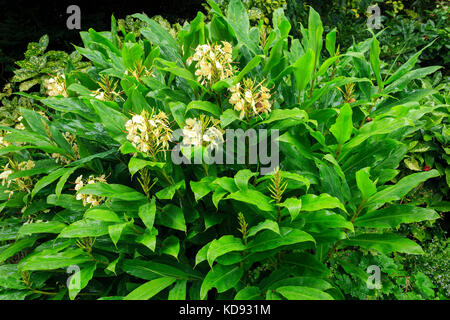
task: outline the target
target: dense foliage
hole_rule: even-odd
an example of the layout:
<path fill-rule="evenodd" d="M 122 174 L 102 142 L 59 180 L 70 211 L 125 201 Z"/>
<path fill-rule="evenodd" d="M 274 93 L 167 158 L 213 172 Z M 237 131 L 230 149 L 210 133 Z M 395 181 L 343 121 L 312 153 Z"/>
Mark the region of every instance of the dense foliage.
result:
<path fill-rule="evenodd" d="M 203 13 L 173 32 L 143 14 L 133 14 L 134 20 L 111 21 L 111 31 L 81 31 L 83 46 L 75 46 L 77 53 L 65 56 L 64 68 L 49 72 L 53 77 L 42 76 L 39 70 L 20 80 L 41 84 L 39 92 L 26 92 L 31 84 L 22 84 L 17 95 L 30 103 L 20 107 L 13 122 L 0 126 L 2 166 L 0 194 L 0 299 L 349 299 L 448 299 L 448 278 L 439 276 L 448 266 L 448 247 L 433 248 L 432 263 L 420 245 L 416 229 L 435 222 L 448 208 L 448 89 L 436 79 L 441 66 L 415 67 L 427 47 L 421 47 L 400 65 L 383 63 L 378 33 L 343 50 L 336 44 L 337 29 L 325 31 L 319 14 L 311 7 L 306 21 L 299 26 L 299 38 L 291 36 L 292 25 L 281 6 L 274 5 L 271 21 L 251 25 L 246 7 L 238 0 L 230 0 L 225 12 L 214 1 L 209 0 L 209 20 Z M 228 140 L 225 131 L 246 132 L 252 128 L 259 134 L 256 139 Z M 269 152 L 252 161 L 252 149 L 270 144 Z M 371 266 L 381 270 L 380 286 L 372 287 Z M 44 37 L 38 53 L 26 57 L 31 62 L 46 57 Z M 279 155 L 279 162 L 265 175 L 268 155 Z M 222 145 L 232 163 L 217 164 Z M 182 163 L 174 162 L 174 153 L 185 156 Z M 427 190 L 438 190 L 429 197 L 420 195 Z"/>

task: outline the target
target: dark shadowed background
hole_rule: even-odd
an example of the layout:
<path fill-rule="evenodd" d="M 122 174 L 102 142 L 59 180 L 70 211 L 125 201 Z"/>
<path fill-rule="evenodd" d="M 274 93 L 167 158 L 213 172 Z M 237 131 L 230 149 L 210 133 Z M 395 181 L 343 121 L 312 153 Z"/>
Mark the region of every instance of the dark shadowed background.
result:
<path fill-rule="evenodd" d="M 110 30 L 110 23 L 112 13 L 118 19 L 130 14 L 145 12 L 148 16 L 161 15 L 172 23 L 176 22 L 181 18 L 193 19 L 199 10 L 204 10 L 201 0 L 125 0 L 121 1 L 111 0 L 94 0 L 90 1 L 64 0 L 41 0 L 32 2 L 24 0 L 0 0 L 0 82 L 4 82 L 11 76 L 15 61 L 22 59 L 28 43 L 32 41 L 38 41 L 41 36 L 47 33 L 50 37 L 49 50 L 63 50 L 67 52 L 73 51 L 72 44 L 81 44 L 79 30 L 68 30 L 65 23 L 70 15 L 66 13 L 68 5 L 78 5 L 81 10 L 81 30 L 92 28 L 98 31 Z"/>

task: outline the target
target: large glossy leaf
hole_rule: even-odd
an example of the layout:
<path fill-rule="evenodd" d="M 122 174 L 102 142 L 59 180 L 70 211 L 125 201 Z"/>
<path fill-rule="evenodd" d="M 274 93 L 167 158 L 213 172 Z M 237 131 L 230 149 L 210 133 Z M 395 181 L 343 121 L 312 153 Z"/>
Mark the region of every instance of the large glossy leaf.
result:
<path fill-rule="evenodd" d="M 33 245 L 37 239 L 36 235 L 35 237 L 30 237 L 23 239 L 21 239 L 17 241 L 6 246 L 0 253 L 0 263 L 2 263 L 7 259 L 26 248 L 33 246 Z"/>
<path fill-rule="evenodd" d="M 251 189 L 243 190 L 229 194 L 226 199 L 231 199 L 243 202 L 254 205 L 261 210 L 266 211 L 272 211 L 275 209 L 271 203 L 271 199 L 259 192 Z"/>
<path fill-rule="evenodd" d="M 439 172 L 436 170 L 431 170 L 431 171 L 412 174 L 403 178 L 398 182 L 395 185 L 389 186 L 381 190 L 374 194 L 369 198 L 367 202 L 367 206 L 374 208 L 378 208 L 384 204 L 388 202 L 399 200 L 403 197 L 410 191 L 421 183 L 431 178 L 438 176 Z"/>
<path fill-rule="evenodd" d="M 75 265 L 91 261 L 91 259 L 82 249 L 78 248 L 79 249 L 71 249 L 61 252 L 45 251 L 39 252 L 28 257 L 20 262 L 18 268 L 23 271 L 28 270 L 52 270 L 60 268 L 67 267 L 71 265 Z"/>
<path fill-rule="evenodd" d="M 139 211 L 138 214 L 141 219 L 147 228 L 147 229 L 152 230 L 155 219 L 156 211 L 156 201 L 154 197 L 151 201 L 139 207 Z"/>
<path fill-rule="evenodd" d="M 244 270 L 236 266 L 224 266 L 217 264 L 211 269 L 205 277 L 202 283 L 200 293 L 200 297 L 202 300 L 206 298 L 208 291 L 212 289 L 212 288 L 216 288 L 219 293 L 226 291 L 236 285 L 244 274 Z"/>
<path fill-rule="evenodd" d="M 183 280 L 188 280 L 199 279 L 200 277 L 198 273 L 191 270 L 186 269 L 180 264 L 177 266 L 170 265 L 165 263 L 152 261 L 146 261 L 135 259 L 127 259 L 123 261 L 122 269 L 126 272 L 136 277 L 147 280 L 151 280 L 162 277 L 168 277 Z"/>
<path fill-rule="evenodd" d="M 214 261 L 219 257 L 227 253 L 235 251 L 240 251 L 245 250 L 246 246 L 242 242 L 242 240 L 231 235 L 226 235 L 218 239 L 213 240 L 209 246 L 207 253 L 207 260 L 211 267 L 212 267 Z"/>
<path fill-rule="evenodd" d="M 309 234 L 303 231 L 296 229 L 286 227 L 282 227 L 280 230 L 280 234 L 275 233 L 269 230 L 258 233 L 254 239 L 248 243 L 247 248 L 249 252 L 259 252 L 266 251 L 277 248 L 281 246 L 290 245 L 310 241 L 315 243 L 314 238 Z"/>
<path fill-rule="evenodd" d="M 164 207 L 162 211 L 158 214 L 156 219 L 157 223 L 165 226 L 170 228 L 186 232 L 186 223 L 184 215 L 182 209 L 176 206 L 169 204 Z"/>
<path fill-rule="evenodd" d="M 346 211 L 346 210 L 342 203 L 336 198 L 329 195 L 329 194 L 324 193 L 317 196 L 312 194 L 308 194 L 301 197 L 302 203 L 302 211 L 315 211 L 323 209 L 327 209 L 338 208 L 343 209 L 341 210 Z"/>
<path fill-rule="evenodd" d="M 394 205 L 378 210 L 370 212 L 358 217 L 355 221 L 355 225 L 358 226 L 372 228 L 396 228 L 402 223 L 410 223 L 437 219 L 441 217 L 432 209 L 413 206 L 411 205 L 404 204 L 402 205 Z"/>
<path fill-rule="evenodd" d="M 374 182 L 370 180 L 369 176 L 370 170 L 369 166 L 356 172 L 356 179 L 357 185 L 359 189 L 360 190 L 364 200 L 368 199 L 369 197 L 375 193 L 376 193 L 377 189 Z"/>
<path fill-rule="evenodd" d="M 374 37 L 373 36 L 372 40 L 370 52 L 370 63 L 373 71 L 379 88 L 382 89 L 383 85 L 383 82 L 381 76 L 381 71 L 380 66 L 381 64 L 379 56 L 380 56 L 380 50 L 379 41 Z"/>
<path fill-rule="evenodd" d="M 345 104 L 340 110 L 339 116 L 337 118 L 336 123 L 331 126 L 330 130 L 337 140 L 339 145 L 343 145 L 347 141 L 350 139 L 353 128 L 352 113 L 352 109 L 349 104 Z"/>
<path fill-rule="evenodd" d="M 248 231 L 247 237 L 250 237 L 255 235 L 259 232 L 263 230 L 270 230 L 278 234 L 280 234 L 280 230 L 278 225 L 277 222 L 276 222 L 272 220 L 264 220 L 256 225 L 256 226 L 250 228 Z"/>
<path fill-rule="evenodd" d="M 361 234 L 351 238 L 342 241 L 341 246 L 359 246 L 366 249 L 371 249 L 376 250 L 382 253 L 386 254 L 394 252 L 398 252 L 412 254 L 422 254 L 423 252 L 422 248 L 418 244 L 411 240 L 392 233 L 385 234 Z"/>
<path fill-rule="evenodd" d="M 96 183 L 92 184 L 88 184 L 79 190 L 79 194 L 87 194 L 118 199 L 128 201 L 142 201 L 146 199 L 145 195 L 139 192 L 135 191 L 135 189 L 123 185 L 117 184 Z"/>
<path fill-rule="evenodd" d="M 140 286 L 134 290 L 124 297 L 124 300 L 147 300 L 166 288 L 177 280 L 173 278 L 164 277 L 164 278 L 155 279 L 148 282 Z"/>
<path fill-rule="evenodd" d="M 309 287 L 301 286 L 283 286 L 285 287 L 280 287 L 275 290 L 289 300 L 334 300 L 331 295 L 327 293 L 317 289 Z"/>
<path fill-rule="evenodd" d="M 96 237 L 108 234 L 108 227 L 112 223 L 103 221 L 87 219 L 83 219 L 85 220 L 80 220 L 70 225 L 65 228 L 60 232 L 59 237 L 64 238 L 73 238 L 92 237 Z"/>
<path fill-rule="evenodd" d="M 57 234 L 67 226 L 63 223 L 56 221 L 50 221 L 46 222 L 41 222 L 25 224 L 18 230 L 19 234 L 24 234 L 22 235 L 28 234 L 49 233 L 55 233 Z"/>

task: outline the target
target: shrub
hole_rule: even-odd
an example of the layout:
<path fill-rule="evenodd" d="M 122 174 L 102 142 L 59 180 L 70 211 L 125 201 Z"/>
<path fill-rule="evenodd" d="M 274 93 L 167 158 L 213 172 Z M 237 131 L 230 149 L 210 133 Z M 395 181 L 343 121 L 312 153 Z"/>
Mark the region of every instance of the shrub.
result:
<path fill-rule="evenodd" d="M 271 32 L 263 37 L 259 27 L 250 27 L 246 9 L 239 0 L 230 1 L 226 16 L 213 1 L 209 1 L 213 18 L 206 24 L 202 12 L 174 38 L 161 25 L 142 14 L 132 15 L 147 24 L 140 31 L 142 39 L 118 26 L 113 17 L 111 32 L 80 32 L 84 46 L 75 49 L 94 65 L 84 73 L 67 69 L 61 86 L 54 86 L 51 97 L 18 93 L 33 99 L 33 103 L 46 113 L 21 108 L 22 126 L 18 128 L 5 127 L 0 154 L 8 159 L 1 176 L 2 219 L 0 223 L 0 296 L 12 299 L 63 298 L 140 299 L 342 299 L 349 295 L 341 280 L 342 267 L 354 277 L 362 272 L 340 257 L 347 250 L 391 257 L 393 253 L 422 254 L 423 250 L 414 240 L 396 231 L 399 225 L 440 218 L 432 206 L 402 202 L 409 192 L 428 179 L 439 179 L 437 169 L 400 176 L 399 166 L 407 155 L 410 136 L 424 127 L 422 119 L 442 106 L 422 104 L 423 99 L 436 91 L 432 88 L 411 88 L 411 81 L 433 74 L 439 67 L 413 68 L 423 49 L 400 67 L 389 71 L 380 59 L 380 45 L 376 37 L 355 44 L 343 54 L 336 51 L 336 30 L 324 34 L 320 16 L 311 7 L 307 29 L 301 28 L 302 40 L 289 38 L 291 25 L 281 9 L 274 10 Z M 224 130 L 256 130 L 259 135 L 232 145 Z M 254 164 L 251 149 L 270 144 L 271 158 L 258 157 Z M 222 145 L 231 160 L 222 165 L 210 160 L 220 154 Z M 66 271 L 75 272 L 66 288 Z M 182 131 L 182 143 L 174 138 Z M 275 166 L 266 173 L 267 164 Z"/>

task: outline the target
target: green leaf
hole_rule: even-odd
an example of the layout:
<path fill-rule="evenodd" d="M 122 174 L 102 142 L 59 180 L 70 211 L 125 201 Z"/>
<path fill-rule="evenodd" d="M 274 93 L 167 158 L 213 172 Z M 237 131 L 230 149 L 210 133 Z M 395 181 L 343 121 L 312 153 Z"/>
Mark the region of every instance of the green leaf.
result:
<path fill-rule="evenodd" d="M 80 167 L 78 166 L 75 167 L 66 169 L 66 170 L 59 180 L 56 186 L 55 191 L 56 196 L 59 197 L 66 182 L 72 173 Z"/>
<path fill-rule="evenodd" d="M 27 238 L 18 240 L 15 242 L 11 244 L 6 246 L 7 247 L 1 251 L 0 256 L 0 263 L 4 262 L 9 258 L 13 256 L 17 253 L 21 251 L 26 248 L 33 246 L 35 242 L 37 239 L 37 237 L 29 237 Z"/>
<path fill-rule="evenodd" d="M 239 115 L 239 114 L 236 110 L 232 109 L 227 109 L 221 114 L 220 119 L 221 125 L 223 129 L 233 122 L 237 120 L 240 120 Z"/>
<path fill-rule="evenodd" d="M 331 271 L 321 262 L 317 258 L 317 257 L 310 254 L 311 253 L 304 252 L 300 253 L 293 253 L 285 255 L 283 261 L 285 264 L 296 266 L 300 270 L 302 275 L 308 276 L 310 275 L 314 276 L 318 276 L 327 278 L 331 275 Z"/>
<path fill-rule="evenodd" d="M 296 120 L 300 121 L 307 120 L 308 118 L 308 114 L 303 110 L 301 110 L 297 108 L 292 108 L 294 109 L 276 109 L 271 112 L 269 117 L 268 119 L 261 122 L 261 124 L 265 124 L 275 122 L 273 121 L 288 120 Z"/>
<path fill-rule="evenodd" d="M 139 209 L 138 214 L 141 219 L 148 230 L 152 230 L 155 219 L 156 211 L 156 202 L 155 198 L 152 198 L 151 202 L 149 202 L 139 207 Z"/>
<path fill-rule="evenodd" d="M 200 291 L 200 297 L 203 301 L 205 299 L 209 290 L 216 288 L 219 293 L 225 292 L 229 289 L 234 287 L 239 282 L 245 271 L 237 266 L 223 266 L 217 263 L 208 273 L 205 277 L 202 283 Z"/>
<path fill-rule="evenodd" d="M 186 114 L 189 110 L 194 109 L 205 111 L 210 113 L 216 117 L 219 118 L 221 114 L 220 109 L 218 105 L 207 101 L 192 101 L 186 106 L 186 110 L 185 112 Z"/>
<path fill-rule="evenodd" d="M 247 10 L 243 4 L 240 0 L 230 0 L 227 10 L 227 18 L 232 25 L 239 39 L 239 33 L 247 34 L 250 27 L 249 19 L 248 17 Z"/>
<path fill-rule="evenodd" d="M 169 286 L 177 280 L 174 278 L 162 277 L 164 278 L 155 279 L 148 282 L 140 286 L 134 290 L 124 297 L 124 300 L 148 300 Z"/>
<path fill-rule="evenodd" d="M 97 114 L 100 118 L 103 125 L 112 138 L 122 144 L 126 141 L 125 124 L 128 120 L 126 116 L 110 107 L 106 104 L 100 101 L 96 100 L 90 100 Z"/>
<path fill-rule="evenodd" d="M 336 49 L 335 51 L 336 40 L 336 36 L 337 32 L 336 28 L 333 28 L 326 36 L 326 48 L 330 56 L 332 57 L 335 55 Z"/>
<path fill-rule="evenodd" d="M 91 208 L 85 212 L 84 217 L 89 219 L 107 222 L 113 222 L 118 223 L 122 222 L 122 221 L 116 213 L 110 210 L 102 208 Z"/>
<path fill-rule="evenodd" d="M 430 43 L 412 56 L 408 59 L 408 61 L 403 64 L 386 80 L 385 84 L 387 85 L 397 80 L 410 71 L 415 65 L 418 60 L 419 57 L 425 49 L 432 45 L 435 42 L 430 42 Z"/>
<path fill-rule="evenodd" d="M 57 170 L 52 172 L 46 176 L 40 179 L 35 185 L 31 193 L 32 198 L 33 197 L 42 189 L 48 185 L 52 183 L 62 176 L 68 173 L 68 172 L 72 172 L 75 170 L 72 168 L 61 168 Z"/>
<path fill-rule="evenodd" d="M 370 212 L 358 217 L 355 221 L 356 226 L 372 228 L 396 228 L 402 223 L 410 223 L 437 219 L 441 217 L 432 209 L 413 206 L 403 204 L 405 205 L 393 205 L 383 209 Z"/>
<path fill-rule="evenodd" d="M 180 245 L 179 240 L 177 237 L 172 235 L 168 237 L 163 241 L 161 249 L 161 253 L 170 255 L 174 257 L 178 260 L 178 254 L 180 249 Z"/>
<path fill-rule="evenodd" d="M 134 158 L 131 158 L 128 164 L 129 171 L 132 177 L 136 172 L 148 166 L 152 168 L 154 167 L 162 169 L 166 163 L 162 162 L 155 162 L 141 159 L 133 157 Z"/>
<path fill-rule="evenodd" d="M 383 82 L 381 78 L 380 63 L 380 57 L 379 59 L 380 51 L 379 42 L 374 36 L 372 39 L 370 53 L 370 63 L 376 79 L 379 89 L 380 91 L 383 87 Z"/>
<path fill-rule="evenodd" d="M 196 201 L 197 202 L 205 196 L 215 189 L 211 184 L 213 178 L 209 177 L 204 177 L 201 181 L 195 182 L 197 181 L 190 181 L 190 185 Z"/>
<path fill-rule="evenodd" d="M 231 235 L 226 235 L 218 239 L 213 240 L 210 245 L 207 252 L 207 260 L 211 267 L 212 267 L 214 261 L 219 257 L 227 253 L 235 251 L 241 251 L 245 250 L 246 246 L 242 242 L 242 240 Z"/>
<path fill-rule="evenodd" d="M 206 260 L 207 260 L 207 253 L 211 244 L 211 242 L 209 242 L 200 249 L 197 253 L 195 260 L 195 266 L 200 263 Z"/>
<path fill-rule="evenodd" d="M 422 248 L 415 242 L 409 239 L 399 236 L 395 234 L 360 234 L 360 235 L 347 239 L 343 240 L 340 245 L 345 246 L 359 246 L 366 249 L 371 249 L 376 250 L 384 254 L 395 252 L 405 253 L 410 254 L 423 254 Z"/>
<path fill-rule="evenodd" d="M 177 124 L 182 129 L 185 125 L 185 112 L 186 106 L 184 103 L 180 102 L 169 102 L 169 107 L 172 114 Z"/>
<path fill-rule="evenodd" d="M 127 259 L 123 261 L 122 269 L 126 272 L 136 277 L 147 280 L 151 280 L 162 277 L 166 277 L 175 278 L 181 280 L 190 280 L 199 279 L 200 277 L 198 273 L 191 270 L 184 270 L 186 269 L 181 267 L 184 265 L 178 264 L 176 267 L 168 264 L 151 261 L 145 261 L 134 259 Z"/>
<path fill-rule="evenodd" d="M 302 207 L 302 200 L 300 199 L 294 198 L 293 197 L 286 199 L 284 202 L 279 204 L 279 206 L 287 208 L 291 216 L 291 221 L 293 221 L 298 215 L 299 214 Z"/>
<path fill-rule="evenodd" d="M 262 295 L 261 291 L 258 287 L 252 286 L 251 287 L 247 287 L 241 290 L 235 295 L 234 300 L 262 300 Z"/>
<path fill-rule="evenodd" d="M 280 287 L 275 290 L 289 300 L 334 300 L 331 295 L 327 293 L 317 289 L 309 287 L 299 286 L 283 286 L 285 287 Z"/>
<path fill-rule="evenodd" d="M 21 235 L 31 234 L 48 233 L 52 233 L 57 234 L 61 232 L 66 226 L 65 224 L 57 221 L 50 221 L 46 222 L 42 222 L 25 224 L 19 229 L 18 233 Z"/>
<path fill-rule="evenodd" d="M 302 211 L 315 211 L 323 209 L 327 209 L 338 208 L 342 209 L 343 211 L 347 211 L 343 205 L 340 200 L 325 193 L 318 196 L 312 194 L 308 194 L 301 197 L 302 203 Z"/>
<path fill-rule="evenodd" d="M 300 98 L 302 93 L 310 81 L 314 70 L 315 57 L 313 49 L 308 49 L 304 55 L 299 58 L 294 64 L 294 73 L 296 80 L 298 94 Z"/>
<path fill-rule="evenodd" d="M 367 167 L 356 172 L 356 179 L 357 185 L 362 194 L 363 200 L 366 200 L 371 196 L 376 193 L 377 189 L 375 183 L 371 181 L 369 176 L 370 174 L 370 169 L 371 168 Z"/>
<path fill-rule="evenodd" d="M 352 113 L 352 108 L 347 102 L 340 110 L 339 116 L 337 118 L 336 123 L 331 126 L 330 131 L 334 136 L 338 142 L 339 145 L 343 145 L 347 141 L 350 139 L 353 128 Z"/>
<path fill-rule="evenodd" d="M 258 173 L 251 172 L 249 169 L 245 169 L 237 172 L 234 178 L 236 186 L 241 190 L 248 190 L 248 186 L 249 180 L 253 177 L 258 175 Z"/>
<path fill-rule="evenodd" d="M 342 215 L 326 210 L 319 211 L 309 212 L 301 214 L 303 219 L 304 217 L 305 223 L 305 228 L 308 231 L 321 231 L 326 228 L 344 228 L 348 229 L 352 231 L 354 230 L 353 224 L 345 219 Z"/>
<path fill-rule="evenodd" d="M 36 254 L 31 255 L 27 257 L 20 262 L 18 267 L 20 271 L 31 270 L 52 270 L 70 266 L 71 265 L 77 265 L 86 262 L 91 261 L 91 258 L 80 248 L 75 249 L 71 249 L 61 252 L 56 253 L 51 251 L 45 250 Z"/>
<path fill-rule="evenodd" d="M 146 196 L 141 193 L 136 191 L 132 188 L 123 185 L 117 184 L 96 183 L 92 184 L 89 184 L 80 189 L 78 193 L 81 194 L 87 194 L 117 199 L 128 201 L 141 201 L 146 200 Z"/>
<path fill-rule="evenodd" d="M 157 66 L 158 69 L 171 73 L 184 79 L 190 84 L 193 89 L 198 88 L 196 87 L 201 87 L 201 85 L 197 80 L 195 76 L 187 69 L 186 68 L 177 66 L 174 62 L 169 61 L 158 58 L 154 60 L 163 64 L 167 66 L 168 67 Z"/>
<path fill-rule="evenodd" d="M 132 17 L 137 18 L 147 23 L 148 27 L 141 29 L 141 33 L 152 43 L 159 46 L 161 50 L 161 56 L 180 65 L 183 63 L 180 52 L 180 48 L 177 43 L 167 30 L 166 30 L 158 23 L 147 16 L 143 14 L 133 14 Z"/>
<path fill-rule="evenodd" d="M 7 264 L 3 265 L 0 265 L 0 288 L 5 288 L 10 290 L 13 289 L 20 290 L 27 289 L 27 288 L 23 282 L 20 274 L 17 269 L 17 265 L 15 264 Z"/>
<path fill-rule="evenodd" d="M 270 230 L 278 234 L 280 234 L 279 226 L 278 226 L 277 222 L 276 222 L 272 220 L 264 220 L 255 226 L 250 228 L 248 231 L 248 233 L 247 237 L 250 237 L 255 235 L 259 232 L 263 230 Z"/>
<path fill-rule="evenodd" d="M 295 277 L 287 278 L 278 281 L 274 283 L 269 286 L 268 290 L 274 290 L 280 287 L 289 286 L 298 286 L 314 288 L 323 291 L 327 290 L 332 288 L 332 285 L 328 282 L 322 279 L 316 277 L 300 276 Z"/>
<path fill-rule="evenodd" d="M 168 300 L 186 300 L 186 294 L 187 280 L 178 280 L 175 284 L 174 286 L 169 292 Z"/>
<path fill-rule="evenodd" d="M 243 190 L 229 194 L 226 199 L 231 199 L 243 202 L 257 206 L 261 210 L 269 212 L 275 210 L 271 203 L 271 199 L 260 192 L 250 189 L 246 189 L 248 190 Z"/>
<path fill-rule="evenodd" d="M 59 235 L 59 237 L 64 238 L 72 238 L 93 237 L 97 237 L 108 234 L 108 227 L 111 223 L 103 221 L 86 219 L 80 220 L 75 222 L 63 229 Z"/>
<path fill-rule="evenodd" d="M 235 85 L 241 81 L 247 73 L 248 73 L 255 68 L 261 63 L 262 57 L 261 55 L 256 55 L 258 56 L 253 57 L 239 73 L 238 75 L 234 77 L 233 82 L 234 86 Z"/>
<path fill-rule="evenodd" d="M 180 180 L 180 181 L 165 188 L 159 191 L 155 194 L 158 199 L 160 199 L 171 200 L 175 194 L 176 191 L 180 189 L 184 190 L 185 188 L 185 182 L 184 180 Z"/>
<path fill-rule="evenodd" d="M 123 231 L 125 227 L 129 225 L 129 222 L 124 223 L 111 225 L 108 226 L 108 232 L 113 243 L 117 248 L 117 242 L 119 241 Z"/>
<path fill-rule="evenodd" d="M 282 227 L 280 230 L 280 234 L 275 233 L 272 231 L 265 231 L 258 233 L 254 239 L 248 243 L 247 248 L 249 252 L 260 252 L 269 250 L 277 248 L 281 246 L 289 245 L 304 242 L 310 241 L 315 243 L 314 238 L 309 234 L 300 230 L 286 227 Z"/>
<path fill-rule="evenodd" d="M 178 207 L 171 204 L 167 204 L 162 210 L 158 216 L 157 214 L 157 222 L 160 224 L 170 228 L 186 232 L 186 224 L 184 215 L 182 209 Z"/>
<path fill-rule="evenodd" d="M 388 202 L 399 200 L 403 198 L 406 194 L 421 183 L 429 179 L 440 175 L 437 170 L 430 170 L 432 171 L 416 173 L 410 175 L 403 178 L 394 185 L 385 188 L 379 191 L 370 197 L 367 202 L 367 206 L 375 209 L 379 207 Z"/>
<path fill-rule="evenodd" d="M 122 52 L 117 52 L 117 54 L 122 56 L 123 62 L 125 69 L 129 70 L 133 70 L 137 67 L 136 66 L 142 63 L 144 53 L 143 49 L 141 45 L 137 43 L 124 43 L 122 47 Z"/>
<path fill-rule="evenodd" d="M 116 267 L 118 263 L 121 258 L 121 256 L 119 256 L 119 257 L 107 265 L 106 270 L 108 270 L 114 273 L 115 275 L 116 273 Z"/>
<path fill-rule="evenodd" d="M 155 228 L 151 229 L 145 229 L 144 234 L 140 236 L 136 239 L 136 242 L 142 244 L 152 251 L 155 251 L 156 245 L 156 237 L 158 234 L 158 230 Z"/>
<path fill-rule="evenodd" d="M 388 86 L 387 86 L 383 92 L 387 94 L 392 92 L 404 90 L 408 84 L 413 80 L 421 79 L 430 74 L 432 74 L 441 68 L 441 66 L 431 66 L 429 67 L 421 68 L 413 70 L 404 75 L 400 78 L 397 80 L 393 82 Z"/>

